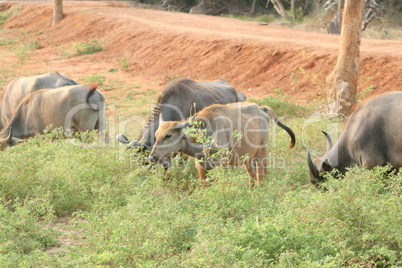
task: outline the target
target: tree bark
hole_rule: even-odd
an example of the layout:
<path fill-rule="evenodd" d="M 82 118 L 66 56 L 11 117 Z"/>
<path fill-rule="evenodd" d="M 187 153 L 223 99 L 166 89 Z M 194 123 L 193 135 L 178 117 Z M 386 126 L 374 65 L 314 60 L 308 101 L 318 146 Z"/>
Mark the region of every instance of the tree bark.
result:
<path fill-rule="evenodd" d="M 339 0 L 338 3 L 338 8 L 337 13 L 334 18 L 329 25 L 327 29 L 328 33 L 335 34 L 340 34 L 342 26 L 342 22 L 344 5 L 345 0 Z"/>
<path fill-rule="evenodd" d="M 53 15 L 52 26 L 53 26 L 58 22 L 63 19 L 63 11 L 62 0 L 53 0 Z"/>
<path fill-rule="evenodd" d="M 350 114 L 352 108 L 356 103 L 356 94 L 358 77 L 358 73 L 360 54 L 359 48 L 361 39 L 361 28 L 364 11 L 364 0 L 345 0 L 345 4 L 343 14 L 342 26 L 340 38 L 340 48 L 336 66 L 333 72 L 326 79 L 329 104 L 328 107 L 328 112 L 331 114 L 342 114 L 346 116 Z"/>
<path fill-rule="evenodd" d="M 256 2 L 256 0 L 253 0 L 251 6 L 249 14 L 254 14 L 255 10 Z"/>
<path fill-rule="evenodd" d="M 287 16 L 286 11 L 280 0 L 268 0 L 267 3 L 267 7 L 269 3 L 269 2 L 273 2 L 272 3 L 274 7 L 274 8 L 281 17 L 287 19 Z"/>

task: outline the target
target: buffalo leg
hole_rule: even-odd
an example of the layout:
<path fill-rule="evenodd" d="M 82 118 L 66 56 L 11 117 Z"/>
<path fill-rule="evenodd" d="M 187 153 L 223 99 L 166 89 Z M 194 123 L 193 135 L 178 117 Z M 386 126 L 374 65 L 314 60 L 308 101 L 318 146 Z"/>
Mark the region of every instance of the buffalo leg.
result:
<path fill-rule="evenodd" d="M 256 167 L 253 162 L 254 161 L 247 161 L 244 165 L 244 166 L 250 177 L 249 184 L 250 187 L 253 187 L 257 178 L 257 171 Z"/>
<path fill-rule="evenodd" d="M 200 181 L 200 185 L 204 187 L 208 186 L 208 182 L 206 180 L 206 174 L 209 169 L 211 169 L 209 164 L 205 162 L 200 162 L 196 161 L 196 169 L 197 167 L 198 174 Z"/>
<path fill-rule="evenodd" d="M 267 174 L 267 159 L 268 151 L 264 148 L 258 152 L 253 160 L 255 163 L 256 168 L 257 166 L 257 180 L 260 185 L 262 185 L 262 182 L 265 178 Z"/>

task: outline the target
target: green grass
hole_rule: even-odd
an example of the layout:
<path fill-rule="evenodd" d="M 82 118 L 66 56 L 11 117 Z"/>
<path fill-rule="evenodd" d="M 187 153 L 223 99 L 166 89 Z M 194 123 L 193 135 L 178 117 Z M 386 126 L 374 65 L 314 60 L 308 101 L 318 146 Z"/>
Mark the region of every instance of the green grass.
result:
<path fill-rule="evenodd" d="M 262 187 L 248 188 L 248 177 L 243 168 L 219 168 L 210 172 L 211 185 L 207 188 L 200 187 L 193 160 L 187 160 L 177 157 L 173 160 L 173 167 L 165 173 L 162 168 L 142 164 L 142 159 L 135 153 L 110 145 L 86 148 L 76 140 L 58 140 L 47 134 L 0 153 L 2 168 L 0 175 L 0 262 L 5 267 L 241 267 L 396 267 L 402 265 L 402 231 L 400 223 L 402 212 L 402 174 L 384 177 L 385 167 L 370 171 L 359 168 L 352 168 L 343 180 L 328 179 L 326 193 L 310 185 L 301 134 L 305 119 L 296 117 L 283 120 L 296 132 L 298 143 L 294 149 L 288 151 L 289 137 L 281 130 L 277 130 L 275 143 L 271 145 L 269 173 Z M 309 133 L 315 143 L 321 143 L 325 148 L 325 140 L 319 131 L 325 122 L 310 125 Z M 68 247 L 57 240 L 66 236 L 72 241 Z M 51 248 L 60 250 L 48 253 Z"/>
<path fill-rule="evenodd" d="M 123 57 L 119 58 L 120 64 L 121 69 L 124 71 L 128 71 L 129 68 L 131 64 L 131 55 L 128 54 Z"/>
<path fill-rule="evenodd" d="M 106 79 L 106 77 L 102 75 L 98 74 L 94 74 L 92 75 L 86 75 L 84 78 L 84 82 L 88 84 L 95 83 L 99 83 L 97 84 L 103 85 Z"/>
<path fill-rule="evenodd" d="M 273 97 L 269 96 L 261 99 L 258 99 L 250 98 L 249 101 L 257 103 L 260 106 L 269 106 L 273 109 L 277 116 L 282 116 L 286 115 L 288 117 L 303 117 L 307 115 L 312 112 L 314 107 L 301 106 L 288 101 Z M 276 92 L 280 91 L 279 88 Z"/>
<path fill-rule="evenodd" d="M 35 52 L 40 46 L 40 44 L 36 41 L 32 41 L 17 47 L 15 54 L 16 58 L 17 57 L 19 65 L 20 64 L 22 64 L 32 56 L 33 52 Z"/>
<path fill-rule="evenodd" d="M 61 55 L 67 57 L 73 57 L 83 55 L 88 55 L 97 53 L 103 50 L 104 48 L 103 49 L 104 44 L 101 42 L 97 40 L 92 40 L 88 42 L 79 42 L 73 43 L 68 47 L 62 46 L 59 50 Z"/>
<path fill-rule="evenodd" d="M 12 5 L 8 10 L 1 12 L 0 13 L 0 25 L 2 25 L 11 17 L 16 14 L 20 12 L 20 6 L 18 5 Z"/>

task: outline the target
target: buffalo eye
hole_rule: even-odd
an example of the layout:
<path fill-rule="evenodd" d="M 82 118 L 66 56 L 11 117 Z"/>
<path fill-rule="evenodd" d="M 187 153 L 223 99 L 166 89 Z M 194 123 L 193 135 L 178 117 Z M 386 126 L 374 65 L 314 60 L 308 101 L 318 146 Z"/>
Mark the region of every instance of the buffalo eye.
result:
<path fill-rule="evenodd" d="M 168 139 L 172 137 L 172 135 L 170 134 L 166 134 L 165 137 L 165 139 Z"/>

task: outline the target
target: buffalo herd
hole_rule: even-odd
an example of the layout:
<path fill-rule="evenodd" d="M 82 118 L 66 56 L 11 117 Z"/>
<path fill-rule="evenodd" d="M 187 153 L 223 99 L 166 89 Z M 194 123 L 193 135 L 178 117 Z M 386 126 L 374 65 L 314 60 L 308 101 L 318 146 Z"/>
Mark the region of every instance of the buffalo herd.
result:
<path fill-rule="evenodd" d="M 85 85 L 80 85 L 75 81 L 57 72 L 52 72 L 41 75 L 29 77 L 18 77 L 9 82 L 6 87 L 0 94 L 0 123 L 1 127 L 0 136 L 0 148 L 3 150 L 11 146 L 21 143 L 25 140 L 37 134 L 41 134 L 46 130 L 51 131 L 54 129 L 62 127 L 66 131 L 74 133 L 95 130 L 104 133 L 105 129 L 105 99 L 103 94 L 97 90 L 97 85 L 93 85 L 89 87 Z"/>
<path fill-rule="evenodd" d="M 170 157 L 177 153 L 198 159 L 196 165 L 200 181 L 205 181 L 207 171 L 215 167 L 243 165 L 250 177 L 250 185 L 261 184 L 267 173 L 268 143 L 270 120 L 286 131 L 290 137 L 290 149 L 296 144 L 295 133 L 280 121 L 269 106 L 260 107 L 256 104 L 246 101 L 246 96 L 223 79 L 215 81 L 195 81 L 188 78 L 182 78 L 173 82 L 165 88 L 160 96 L 147 124 L 140 137 L 131 142 L 124 134 L 118 134 L 116 139 L 130 148 L 134 148 L 147 153 L 149 161 L 162 164 L 166 169 L 171 166 Z M 84 85 L 56 72 L 29 77 L 18 77 L 9 82 L 0 94 L 0 150 L 16 145 L 37 134 L 60 127 L 69 132 L 80 132 L 96 130 L 104 134 L 106 130 L 105 105 L 105 98 L 95 85 Z M 324 132 L 328 145 L 327 153 L 313 161 L 309 147 L 307 151 L 307 161 L 312 183 L 318 186 L 325 179 L 323 172 L 336 170 L 335 174 L 341 175 L 351 166 L 358 165 L 368 169 L 378 166 L 391 165 L 396 171 L 402 166 L 402 92 L 392 92 L 373 97 L 359 106 L 350 116 L 338 141 L 334 145 L 328 133 Z"/>

